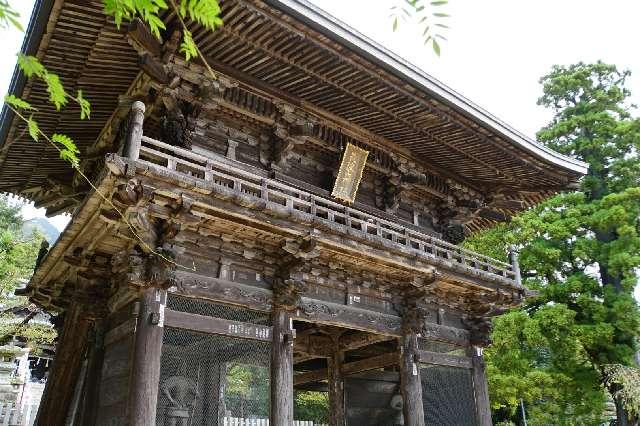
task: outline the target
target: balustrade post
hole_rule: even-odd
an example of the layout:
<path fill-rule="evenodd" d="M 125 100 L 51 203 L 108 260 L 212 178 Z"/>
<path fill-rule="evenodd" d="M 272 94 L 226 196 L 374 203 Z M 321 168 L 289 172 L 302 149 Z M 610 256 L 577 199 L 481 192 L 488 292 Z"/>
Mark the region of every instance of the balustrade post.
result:
<path fill-rule="evenodd" d="M 512 268 L 514 275 L 514 279 L 517 285 L 521 285 L 522 283 L 519 262 L 518 253 L 515 246 L 511 246 L 509 252 L 509 258 Z"/>
<path fill-rule="evenodd" d="M 127 132 L 123 152 L 123 156 L 132 160 L 136 160 L 139 158 L 143 128 L 145 105 L 142 101 L 136 101 L 132 103 L 129 126 Z"/>

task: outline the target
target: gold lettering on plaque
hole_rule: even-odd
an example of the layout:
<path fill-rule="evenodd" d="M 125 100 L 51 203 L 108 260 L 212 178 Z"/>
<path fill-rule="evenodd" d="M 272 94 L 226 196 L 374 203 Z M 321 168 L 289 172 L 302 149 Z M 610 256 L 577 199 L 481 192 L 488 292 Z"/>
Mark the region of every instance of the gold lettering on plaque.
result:
<path fill-rule="evenodd" d="M 352 144 L 348 143 L 345 150 L 331 196 L 350 203 L 354 202 L 369 152 Z"/>

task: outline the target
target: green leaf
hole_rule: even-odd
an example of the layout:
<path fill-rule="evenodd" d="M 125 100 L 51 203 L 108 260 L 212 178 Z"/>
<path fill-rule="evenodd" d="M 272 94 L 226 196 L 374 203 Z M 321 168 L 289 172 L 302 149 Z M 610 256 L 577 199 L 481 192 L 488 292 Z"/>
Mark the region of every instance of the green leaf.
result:
<path fill-rule="evenodd" d="M 393 23 L 392 28 L 394 32 L 397 30 L 398 26 L 398 19 L 396 16 L 393 21 Z"/>
<path fill-rule="evenodd" d="M 34 117 L 30 116 L 27 121 L 29 135 L 35 140 L 33 141 L 38 141 L 40 130 L 39 132 L 39 127 L 37 123 L 33 118 Z"/>
<path fill-rule="evenodd" d="M 18 12 L 11 8 L 7 0 L 2 0 L 0 3 L 0 27 L 5 29 L 12 25 L 20 31 L 23 32 L 23 27 L 17 19 L 20 16 Z"/>
<path fill-rule="evenodd" d="M 67 104 L 67 95 L 61 82 L 59 78 L 56 74 L 45 72 L 43 79 L 47 85 L 47 91 L 49 94 L 49 101 L 55 105 L 57 110 L 60 110 L 61 107 Z"/>
<path fill-rule="evenodd" d="M 446 0 L 441 0 L 437 1 L 432 1 L 430 4 L 433 6 L 439 6 L 447 4 L 449 2 Z"/>
<path fill-rule="evenodd" d="M 38 77 L 43 78 L 46 72 L 45 68 L 35 56 L 26 55 L 22 54 L 18 54 L 18 58 L 17 62 L 19 67 L 29 79 L 31 77 L 34 75 Z"/>
<path fill-rule="evenodd" d="M 443 18 L 450 17 L 450 15 L 446 13 L 436 12 L 432 14 L 434 15 L 432 16 Z"/>
<path fill-rule="evenodd" d="M 60 158 L 64 160 L 69 162 L 74 168 L 79 166 L 79 159 L 77 155 L 79 151 L 76 145 L 73 140 L 69 137 L 63 134 L 52 134 L 51 140 L 55 143 L 61 145 L 60 152 Z"/>
<path fill-rule="evenodd" d="M 188 61 L 193 58 L 198 57 L 198 51 L 195 43 L 192 38 L 191 32 L 185 29 L 184 33 L 183 40 L 180 47 L 180 53 L 184 53 L 186 61 Z"/>
<path fill-rule="evenodd" d="M 432 38 L 432 43 L 433 49 L 436 54 L 436 55 L 440 56 L 441 51 L 440 46 L 436 40 L 435 41 L 435 37 L 433 40 Z"/>
<path fill-rule="evenodd" d="M 33 107 L 27 102 L 13 95 L 9 94 L 5 96 L 4 101 L 8 104 L 12 106 L 17 109 L 31 110 L 35 110 L 35 108 Z"/>
<path fill-rule="evenodd" d="M 71 138 L 66 135 L 62 134 L 57 134 L 57 133 L 52 135 L 51 139 L 52 141 L 61 145 L 66 149 L 74 153 L 79 153 L 78 149 L 74 142 Z"/>
<path fill-rule="evenodd" d="M 77 95 L 75 99 L 76 101 L 79 105 L 81 109 L 80 116 L 82 120 L 86 118 L 89 119 L 90 117 L 90 113 L 91 109 L 90 104 L 83 96 L 82 90 L 78 89 Z"/>

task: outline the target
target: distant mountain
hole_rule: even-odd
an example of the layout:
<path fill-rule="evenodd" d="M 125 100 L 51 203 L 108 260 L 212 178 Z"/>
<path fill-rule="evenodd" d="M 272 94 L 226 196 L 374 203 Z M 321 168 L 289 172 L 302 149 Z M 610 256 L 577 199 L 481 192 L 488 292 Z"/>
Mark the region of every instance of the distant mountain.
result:
<path fill-rule="evenodd" d="M 46 218 L 34 218 L 29 220 L 28 220 L 23 223 L 22 232 L 26 235 L 30 235 L 36 230 L 45 236 L 45 238 L 52 246 L 58 238 L 60 234 L 57 228 L 50 223 Z"/>

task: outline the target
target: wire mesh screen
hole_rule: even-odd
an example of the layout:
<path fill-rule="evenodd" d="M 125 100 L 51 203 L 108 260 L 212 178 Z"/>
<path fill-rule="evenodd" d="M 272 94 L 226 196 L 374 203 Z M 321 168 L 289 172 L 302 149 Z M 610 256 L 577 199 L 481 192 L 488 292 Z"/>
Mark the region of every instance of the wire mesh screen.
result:
<path fill-rule="evenodd" d="M 172 310 L 225 319 L 263 325 L 270 325 L 270 317 L 269 313 L 250 310 L 245 308 L 240 307 L 209 302 L 205 300 L 183 297 L 170 294 L 167 301 L 167 308 Z"/>
<path fill-rule="evenodd" d="M 270 355 L 270 343 L 233 337 L 197 333 L 180 329 L 165 327 L 164 333 L 156 421 L 156 425 L 189 426 L 240 424 L 250 424 L 257 419 L 267 419 L 269 415 Z M 270 325 L 267 314 L 181 297 L 169 297 L 167 307 L 171 309 L 232 320 Z"/>
<path fill-rule="evenodd" d="M 425 416 L 425 424 L 430 425 L 453 426 L 472 426 L 476 425 L 475 416 L 475 402 L 471 370 L 468 369 L 421 364 L 422 397 Z"/>

